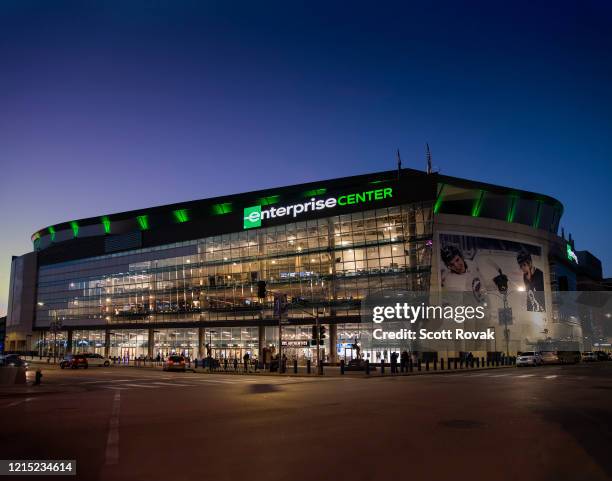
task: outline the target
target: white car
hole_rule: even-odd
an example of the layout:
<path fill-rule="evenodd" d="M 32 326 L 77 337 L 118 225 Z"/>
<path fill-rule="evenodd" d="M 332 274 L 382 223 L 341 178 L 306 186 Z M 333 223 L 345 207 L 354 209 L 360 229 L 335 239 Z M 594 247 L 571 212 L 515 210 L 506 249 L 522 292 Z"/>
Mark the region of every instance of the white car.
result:
<path fill-rule="evenodd" d="M 525 366 L 538 366 L 542 364 L 542 358 L 539 352 L 531 351 L 521 353 L 516 360 L 516 367 Z"/>
<path fill-rule="evenodd" d="M 95 367 L 106 367 L 110 366 L 111 362 L 109 358 L 106 358 L 100 354 L 84 354 L 87 361 L 88 366 Z"/>

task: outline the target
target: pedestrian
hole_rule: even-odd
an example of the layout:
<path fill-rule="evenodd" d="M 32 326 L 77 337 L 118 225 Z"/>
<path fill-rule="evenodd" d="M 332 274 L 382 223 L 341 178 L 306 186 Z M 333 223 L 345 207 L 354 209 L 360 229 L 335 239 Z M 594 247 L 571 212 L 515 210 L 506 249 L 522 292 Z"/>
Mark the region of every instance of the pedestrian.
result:
<path fill-rule="evenodd" d="M 233 361 L 234 371 L 237 371 L 238 365 L 238 359 L 236 358 L 235 357 Z"/>
<path fill-rule="evenodd" d="M 406 372 L 408 364 L 408 360 L 409 356 L 407 351 L 405 350 L 401 353 L 400 362 L 400 370 L 402 373 Z"/>
<path fill-rule="evenodd" d="M 391 372 L 392 374 L 396 374 L 397 372 L 397 361 L 398 355 L 395 351 L 391 353 Z"/>
<path fill-rule="evenodd" d="M 247 372 L 248 372 L 248 368 L 249 356 L 248 352 L 246 353 L 245 353 L 243 357 L 244 371 Z"/>

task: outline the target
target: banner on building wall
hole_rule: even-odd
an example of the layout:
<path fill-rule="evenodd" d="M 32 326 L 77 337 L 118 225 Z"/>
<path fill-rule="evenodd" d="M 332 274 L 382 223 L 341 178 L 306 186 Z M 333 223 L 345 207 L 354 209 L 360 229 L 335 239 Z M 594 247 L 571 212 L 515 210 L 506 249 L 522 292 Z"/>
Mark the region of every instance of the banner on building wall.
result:
<path fill-rule="evenodd" d="M 456 291 L 471 292 L 477 300 L 484 300 L 487 294 L 506 295 L 507 299 L 517 311 L 546 312 L 546 306 L 544 292 L 545 281 L 544 276 L 544 262 L 542 258 L 542 248 L 539 246 L 496 238 L 471 236 L 466 234 L 442 233 L 439 235 L 440 279 L 440 288 L 442 292 L 452 292 Z M 525 299 L 522 307 L 512 300 L 514 294 Z"/>

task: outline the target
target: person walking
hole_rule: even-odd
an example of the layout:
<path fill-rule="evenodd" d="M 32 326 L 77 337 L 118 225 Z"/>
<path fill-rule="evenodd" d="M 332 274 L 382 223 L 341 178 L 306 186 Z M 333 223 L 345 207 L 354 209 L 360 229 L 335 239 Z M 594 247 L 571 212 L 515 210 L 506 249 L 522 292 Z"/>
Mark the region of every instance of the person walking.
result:
<path fill-rule="evenodd" d="M 247 353 L 249 352 L 245 353 L 243 357 L 244 371 L 247 372 L 248 372 L 249 354 Z"/>

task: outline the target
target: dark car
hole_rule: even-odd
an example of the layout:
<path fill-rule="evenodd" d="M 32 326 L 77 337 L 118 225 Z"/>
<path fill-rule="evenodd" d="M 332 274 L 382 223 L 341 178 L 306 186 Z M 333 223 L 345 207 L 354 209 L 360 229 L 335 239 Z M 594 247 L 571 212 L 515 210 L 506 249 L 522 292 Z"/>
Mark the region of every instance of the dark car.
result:
<path fill-rule="evenodd" d="M 599 361 L 606 361 L 609 359 L 607 353 L 603 351 L 595 351 L 594 354 L 596 355 L 596 359 Z"/>
<path fill-rule="evenodd" d="M 171 355 L 163 362 L 163 370 L 166 371 L 176 370 L 179 371 L 186 371 L 186 366 L 185 357 L 180 355 Z"/>
<path fill-rule="evenodd" d="M 27 363 L 17 354 L 9 354 L 0 356 L 0 367 L 27 367 Z"/>
<path fill-rule="evenodd" d="M 88 363 L 87 358 L 85 354 L 69 354 L 64 357 L 60 363 L 60 368 L 63 369 L 67 368 L 78 369 L 79 367 L 88 368 Z"/>

